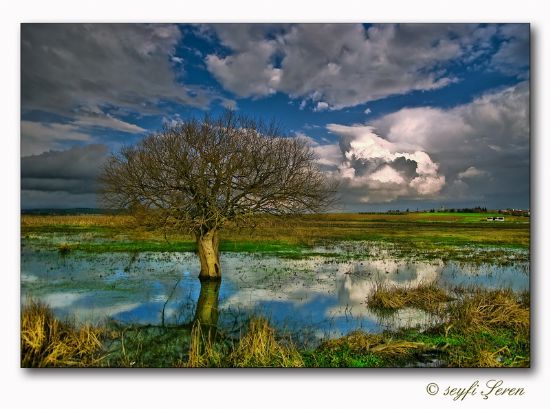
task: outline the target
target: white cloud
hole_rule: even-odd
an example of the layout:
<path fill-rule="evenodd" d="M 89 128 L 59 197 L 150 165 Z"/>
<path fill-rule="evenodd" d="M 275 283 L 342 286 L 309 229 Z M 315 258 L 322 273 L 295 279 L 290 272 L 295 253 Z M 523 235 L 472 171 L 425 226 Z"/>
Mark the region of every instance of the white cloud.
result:
<path fill-rule="evenodd" d="M 109 114 L 103 114 L 99 115 L 84 115 L 76 116 L 74 122 L 71 123 L 78 126 L 87 127 L 93 127 L 113 129 L 119 131 L 130 133 L 141 133 L 146 131 L 146 130 L 134 124 L 129 123 L 116 118 Z"/>
<path fill-rule="evenodd" d="M 466 104 L 447 109 L 428 107 L 406 108 L 379 118 L 366 125 L 354 125 L 328 124 L 327 129 L 340 137 L 339 143 L 314 146 L 325 171 L 342 179 L 342 193 L 347 203 L 379 203 L 402 199 L 435 198 L 439 200 L 473 198 L 481 203 L 491 197 L 512 197 L 526 194 L 529 190 L 529 91 L 527 82 L 515 86 L 485 94 Z M 487 183 L 488 176 L 495 183 Z"/>
<path fill-rule="evenodd" d="M 328 171 L 333 170 L 341 164 L 343 160 L 341 150 L 337 144 L 321 144 L 316 140 L 301 132 L 297 132 L 295 136 L 299 138 L 304 139 L 312 149 L 317 157 L 317 163 L 323 167 Z"/>
<path fill-rule="evenodd" d="M 458 106 L 447 110 L 433 107 L 405 108 L 373 121 L 372 125 L 391 142 L 408 147 L 421 147 L 431 152 L 446 156 L 471 155 L 483 157 L 482 152 L 491 151 L 509 152 L 517 148 L 524 149 L 528 147 L 529 131 L 529 94 L 528 83 L 524 82 L 517 85 L 498 91 L 484 94 L 470 103 Z"/>
<path fill-rule="evenodd" d="M 273 67 L 270 61 L 277 48 L 276 41 L 264 39 L 264 31 L 268 27 L 263 25 L 254 25 L 228 24 L 214 26 L 222 43 L 239 52 L 222 58 L 214 54 L 207 55 L 205 60 L 208 70 L 228 89 L 241 97 L 245 97 L 271 94 L 275 92 L 280 80 L 280 70 Z"/>
<path fill-rule="evenodd" d="M 400 185 L 406 182 L 404 179 L 395 169 L 388 165 L 384 165 L 380 169 L 369 175 L 369 179 L 373 181 L 384 183 L 394 183 Z"/>
<path fill-rule="evenodd" d="M 329 108 L 329 104 L 325 102 L 321 101 L 319 102 L 318 102 L 314 109 L 314 111 L 318 112 L 327 110 Z"/>
<path fill-rule="evenodd" d="M 471 166 L 462 172 L 458 173 L 458 179 L 473 178 L 487 175 L 487 172 L 476 168 L 473 166 Z"/>
<path fill-rule="evenodd" d="M 519 24 L 517 25 L 504 25 L 499 28 L 499 35 L 505 39 L 499 49 L 492 58 L 491 65 L 507 74 L 523 76 L 522 72 L 528 68 L 530 55 L 530 36 L 528 24 Z"/>
<path fill-rule="evenodd" d="M 397 94 L 403 94 L 416 90 L 430 90 L 444 87 L 458 80 L 446 70 L 446 64 L 456 60 L 471 63 L 493 51 L 491 42 L 494 37 L 505 38 L 504 30 L 492 25 L 483 27 L 469 24 L 386 24 L 374 25 L 366 29 L 362 24 L 235 25 L 225 24 L 211 27 L 231 53 L 223 56 L 211 54 L 206 57 L 206 63 L 209 70 L 225 88 L 241 96 L 261 97 L 279 91 L 284 92 L 295 98 L 313 101 L 315 110 L 320 109 L 319 102 L 325 103 L 332 109 L 340 109 Z M 494 66 L 501 66 L 512 61 L 526 59 L 518 52 L 519 46 L 509 53 L 506 42 L 495 56 Z M 504 26 L 513 31 L 514 26 Z"/>
<path fill-rule="evenodd" d="M 372 122 L 377 132 L 402 149 L 418 149 L 426 152 L 440 164 L 439 170 L 451 181 L 441 192 L 441 198 L 465 197 L 467 193 L 482 200 L 491 196 L 510 197 L 528 192 L 529 188 L 529 90 L 527 81 L 511 87 L 487 93 L 475 99 L 470 103 L 447 109 L 428 107 L 406 108 L 382 117 Z M 495 183 L 487 184 L 486 177 L 490 177 Z"/>
<path fill-rule="evenodd" d="M 439 174 L 439 164 L 433 162 L 427 153 L 419 150 L 413 151 L 403 151 L 398 144 L 393 143 L 377 135 L 372 127 L 359 125 L 349 126 L 330 124 L 326 128 L 341 137 L 340 147 L 343 160 L 338 168 L 339 174 L 343 182 L 343 189 L 348 191 L 347 194 L 352 194 L 358 201 L 368 203 L 377 203 L 391 201 L 401 197 L 413 198 L 428 197 L 438 194 L 445 183 L 445 176 Z"/>
<path fill-rule="evenodd" d="M 76 142 L 93 142 L 93 137 L 87 132 L 92 128 L 110 129 L 123 132 L 132 133 L 141 133 L 146 131 L 146 130 L 134 124 L 128 123 L 113 116 L 105 113 L 99 107 L 89 107 L 79 110 L 80 114 L 74 115 L 74 120 L 68 123 L 42 122 L 37 122 L 25 120 L 21 121 L 21 156 L 36 155 L 51 150 L 58 150 L 66 147 L 67 143 Z"/>
<path fill-rule="evenodd" d="M 77 126 L 73 124 L 49 123 L 36 122 L 23 120 L 21 123 L 21 155 L 24 156 L 39 154 L 46 151 L 61 148 L 66 141 L 73 142 L 89 142 L 93 139 L 90 135 L 84 132 Z"/>

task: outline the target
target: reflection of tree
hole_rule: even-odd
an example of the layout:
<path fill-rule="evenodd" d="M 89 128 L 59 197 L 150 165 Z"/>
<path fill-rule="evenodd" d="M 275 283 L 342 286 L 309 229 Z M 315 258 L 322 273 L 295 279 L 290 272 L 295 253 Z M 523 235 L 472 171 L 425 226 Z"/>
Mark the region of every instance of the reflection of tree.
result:
<path fill-rule="evenodd" d="M 218 299 L 221 281 L 209 281 L 201 280 L 201 288 L 193 323 L 195 324 L 199 323 L 203 331 L 208 333 L 211 336 L 215 334 L 218 318 Z"/>

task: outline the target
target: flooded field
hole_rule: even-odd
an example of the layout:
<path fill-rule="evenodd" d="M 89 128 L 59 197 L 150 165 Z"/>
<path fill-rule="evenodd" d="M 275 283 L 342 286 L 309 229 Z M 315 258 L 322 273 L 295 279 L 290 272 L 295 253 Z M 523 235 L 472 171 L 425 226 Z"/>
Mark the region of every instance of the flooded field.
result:
<path fill-rule="evenodd" d="M 222 253 L 223 279 L 221 284 L 201 284 L 198 278 L 199 265 L 196 255 L 190 252 L 108 252 L 97 254 L 75 251 L 65 253 L 23 240 L 21 263 L 21 299 L 23 304 L 30 299 L 41 300 L 50 306 L 58 317 L 82 323 L 103 323 L 110 319 L 123 324 L 155 325 L 189 325 L 197 315 L 208 316 L 221 330 L 231 333 L 240 331 L 245 320 L 252 316 L 265 316 L 279 331 L 294 334 L 298 342 L 315 344 L 324 339 L 336 338 L 358 329 L 373 333 L 411 327 L 426 327 L 435 323 L 438 318 L 425 311 L 412 308 L 403 308 L 391 314 L 381 314 L 369 308 L 367 300 L 377 286 L 387 284 L 395 287 L 410 288 L 433 283 L 450 291 L 456 287 L 523 290 L 529 290 L 529 263 L 527 250 L 499 250 L 500 258 L 498 263 L 460 262 L 437 259 L 424 260 L 418 257 L 398 257 L 399 251 L 393 247 L 367 242 L 345 242 L 330 246 L 313 248 L 312 255 L 288 258 L 282 256 L 247 253 Z M 472 253 L 491 250 L 472 249 Z"/>

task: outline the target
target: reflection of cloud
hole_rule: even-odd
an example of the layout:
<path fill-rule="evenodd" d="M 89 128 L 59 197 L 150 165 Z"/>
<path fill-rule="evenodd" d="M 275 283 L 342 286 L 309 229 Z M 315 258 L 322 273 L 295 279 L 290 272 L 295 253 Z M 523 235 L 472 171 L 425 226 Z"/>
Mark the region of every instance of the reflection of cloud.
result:
<path fill-rule="evenodd" d="M 362 322 L 366 320 L 376 323 L 370 331 L 377 332 L 383 330 L 397 330 L 402 328 L 423 327 L 431 326 L 437 318 L 427 312 L 413 308 L 403 308 L 396 311 L 391 314 L 381 316 L 363 306 L 353 306 L 345 308 L 341 306 L 334 306 L 326 310 L 326 316 L 332 318 L 345 317 L 349 320 L 357 322 L 357 328 Z M 333 336 L 341 336 L 341 333 L 335 330 Z M 318 335 L 322 335 L 321 330 Z"/>
<path fill-rule="evenodd" d="M 77 317 L 78 322 L 98 322 L 121 313 L 130 311 L 142 305 L 141 303 L 123 303 L 102 307 L 94 306 L 90 308 L 88 307 L 79 307 L 81 306 L 72 307 L 67 311 L 68 315 Z"/>
<path fill-rule="evenodd" d="M 40 279 L 37 276 L 29 274 L 22 273 L 21 276 L 21 283 L 31 283 L 35 282 Z"/>
<path fill-rule="evenodd" d="M 239 289 L 222 302 L 220 306 L 224 308 L 251 308 L 263 302 L 276 301 L 282 301 L 291 303 L 297 306 L 315 302 L 315 297 L 334 297 L 337 303 L 336 309 L 345 306 L 361 306 L 381 281 L 392 286 L 406 288 L 436 281 L 443 267 L 443 263 L 410 263 L 406 261 L 392 260 L 370 260 L 343 262 L 327 267 L 324 258 L 318 257 L 305 260 L 295 260 L 289 267 L 294 269 L 315 272 L 310 278 L 299 276 L 290 276 L 273 286 L 266 285 L 264 277 L 256 275 L 252 270 L 242 279 L 249 284 L 244 288 Z M 281 259 L 263 259 L 264 268 L 272 263 L 281 268 Z"/>
<path fill-rule="evenodd" d="M 129 311 L 138 307 L 143 304 L 137 302 L 113 304 L 104 306 L 102 305 L 89 304 L 90 296 L 93 300 L 94 295 L 88 293 L 74 292 L 58 292 L 31 297 L 36 299 L 46 304 L 51 308 L 56 309 L 61 316 L 69 317 L 78 323 L 93 322 L 99 322 L 107 318 L 123 312 Z"/>
<path fill-rule="evenodd" d="M 52 308 L 67 308 L 74 304 L 77 301 L 83 298 L 86 295 L 82 293 L 61 292 L 59 293 L 53 293 L 42 296 L 39 296 L 40 300 Z"/>

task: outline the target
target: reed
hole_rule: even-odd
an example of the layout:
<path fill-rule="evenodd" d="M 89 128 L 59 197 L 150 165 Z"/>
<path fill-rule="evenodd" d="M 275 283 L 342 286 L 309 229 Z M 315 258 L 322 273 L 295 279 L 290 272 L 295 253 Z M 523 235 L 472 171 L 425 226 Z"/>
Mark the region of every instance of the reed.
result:
<path fill-rule="evenodd" d="M 98 366 L 102 357 L 100 352 L 102 347 L 101 339 L 102 329 L 88 325 L 78 328 L 68 323 L 59 321 L 48 307 L 42 304 L 31 300 L 22 310 L 21 323 L 21 367 L 69 367 L 73 366 L 82 367 Z"/>

